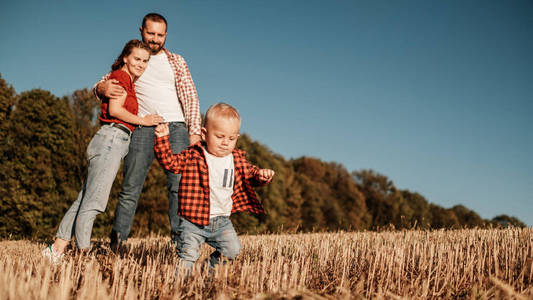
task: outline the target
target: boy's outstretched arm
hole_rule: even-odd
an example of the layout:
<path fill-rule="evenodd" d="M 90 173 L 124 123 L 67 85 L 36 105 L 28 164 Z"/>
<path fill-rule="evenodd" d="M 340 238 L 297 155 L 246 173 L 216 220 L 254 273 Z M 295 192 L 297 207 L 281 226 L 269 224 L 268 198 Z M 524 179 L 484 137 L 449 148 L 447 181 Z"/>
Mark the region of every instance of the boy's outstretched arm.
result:
<path fill-rule="evenodd" d="M 256 166 L 250 164 L 250 171 L 248 177 L 253 186 L 260 187 L 258 186 L 263 186 L 271 182 L 275 173 L 273 170 L 269 169 L 260 169 Z"/>
<path fill-rule="evenodd" d="M 265 182 L 265 184 L 270 183 L 272 180 L 275 173 L 273 170 L 269 169 L 260 169 L 258 172 L 257 176 L 260 181 Z"/>
<path fill-rule="evenodd" d="M 163 123 L 156 126 L 154 131 L 156 136 L 155 140 L 154 149 L 157 158 L 162 167 L 166 170 L 173 173 L 177 174 L 181 173 L 185 165 L 186 159 L 186 150 L 185 150 L 178 154 L 173 154 L 170 146 L 169 139 L 169 130 L 168 123 Z"/>

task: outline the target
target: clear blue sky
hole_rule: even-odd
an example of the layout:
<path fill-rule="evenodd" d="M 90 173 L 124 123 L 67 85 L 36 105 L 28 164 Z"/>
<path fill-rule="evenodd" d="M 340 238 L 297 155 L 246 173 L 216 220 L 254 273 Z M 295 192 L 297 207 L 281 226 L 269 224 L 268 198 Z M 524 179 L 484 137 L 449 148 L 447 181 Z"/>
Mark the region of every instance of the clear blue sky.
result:
<path fill-rule="evenodd" d="M 90 87 L 107 71 L 127 40 L 140 37 L 138 29 L 143 15 L 152 11 L 162 13 L 169 22 L 167 48 L 184 56 L 188 62 L 200 97 L 202 112 L 214 102 L 225 101 L 237 107 L 243 115 L 243 131 L 286 158 L 296 158 L 304 155 L 341 163 L 349 170 L 372 169 L 387 176 L 400 188 L 418 192 L 434 203 L 447 207 L 462 203 L 487 219 L 503 213 L 515 216 L 533 226 L 533 1 L 459 1 L 445 0 L 395 1 L 220 1 L 214 0 L 192 1 L 35 1 L 21 0 L 4 2 L 0 11 L 0 74 L 20 92 L 34 88 L 47 89 L 59 97 L 85 87 Z"/>

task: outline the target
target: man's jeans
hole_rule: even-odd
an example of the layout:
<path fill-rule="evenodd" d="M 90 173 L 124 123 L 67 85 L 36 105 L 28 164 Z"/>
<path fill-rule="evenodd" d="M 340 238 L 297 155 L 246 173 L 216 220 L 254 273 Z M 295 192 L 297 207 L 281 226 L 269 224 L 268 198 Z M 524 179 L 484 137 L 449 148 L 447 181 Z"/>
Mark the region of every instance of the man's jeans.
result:
<path fill-rule="evenodd" d="M 121 161 L 128 152 L 128 148 L 130 141 L 130 136 L 118 128 L 107 125 L 103 125 L 94 136 L 90 142 L 87 149 L 88 167 L 88 174 L 83 187 L 79 194 L 77 199 L 71 206 L 64 216 L 59 226 L 56 236 L 64 240 L 70 240 L 74 231 L 77 247 L 81 249 L 86 249 L 90 247 L 90 241 L 92 229 L 95 217 L 100 213 L 105 211 L 112 185 L 120 166 Z"/>
<path fill-rule="evenodd" d="M 231 260 L 235 258 L 239 254 L 241 247 L 239 240 L 229 217 L 221 216 L 210 219 L 210 224 L 206 226 L 200 226 L 192 223 L 184 218 L 180 217 L 180 221 L 178 239 L 178 256 L 180 260 L 180 266 L 190 271 L 200 254 L 201 245 L 205 242 L 216 250 L 210 255 L 209 262 L 209 266 L 213 267 L 220 262 L 220 255 L 222 254 L 227 258 Z"/>
<path fill-rule="evenodd" d="M 113 231 L 119 235 L 121 240 L 127 240 L 133 223 L 133 219 L 146 176 L 155 157 L 154 146 L 155 137 L 154 132 L 154 127 L 145 127 L 143 126 L 138 128 L 133 132 L 128 153 L 124 160 L 124 166 L 123 170 L 124 174 L 122 189 L 118 197 L 118 203 L 115 212 Z M 169 206 L 169 215 L 171 230 L 171 238 L 175 242 L 179 221 L 177 214 L 178 206 L 178 190 L 180 177 L 182 176 L 165 171 L 167 178 L 167 182 Z M 169 138 L 171 149 L 174 154 L 180 153 L 184 149 L 189 146 L 189 135 L 185 123 L 181 122 L 171 122 L 169 125 L 170 133 Z"/>

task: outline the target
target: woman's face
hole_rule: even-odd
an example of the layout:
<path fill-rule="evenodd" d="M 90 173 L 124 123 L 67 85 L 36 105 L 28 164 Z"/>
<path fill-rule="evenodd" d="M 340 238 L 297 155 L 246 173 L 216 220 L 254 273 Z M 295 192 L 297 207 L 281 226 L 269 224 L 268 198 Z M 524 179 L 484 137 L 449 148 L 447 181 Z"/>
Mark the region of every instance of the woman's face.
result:
<path fill-rule="evenodd" d="M 137 78 L 142 75 L 146 68 L 150 57 L 150 53 L 146 50 L 141 48 L 133 48 L 129 56 L 124 57 L 124 65 L 122 69 L 131 75 L 133 79 Z"/>

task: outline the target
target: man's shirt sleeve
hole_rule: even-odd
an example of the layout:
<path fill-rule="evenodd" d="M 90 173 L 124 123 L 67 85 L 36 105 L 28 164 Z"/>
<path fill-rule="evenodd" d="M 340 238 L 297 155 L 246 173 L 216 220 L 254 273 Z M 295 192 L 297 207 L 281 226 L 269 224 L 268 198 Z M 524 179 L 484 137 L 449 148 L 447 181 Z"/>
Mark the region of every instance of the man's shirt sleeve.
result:
<path fill-rule="evenodd" d="M 187 112 L 186 115 L 188 118 L 187 122 L 189 135 L 201 135 L 201 119 L 198 95 L 187 64 L 185 60 L 180 56 L 176 57 L 182 71 L 181 74 L 181 78 L 179 79 L 178 94 L 179 97 L 185 99 L 184 103 L 186 107 L 184 108 Z"/>

